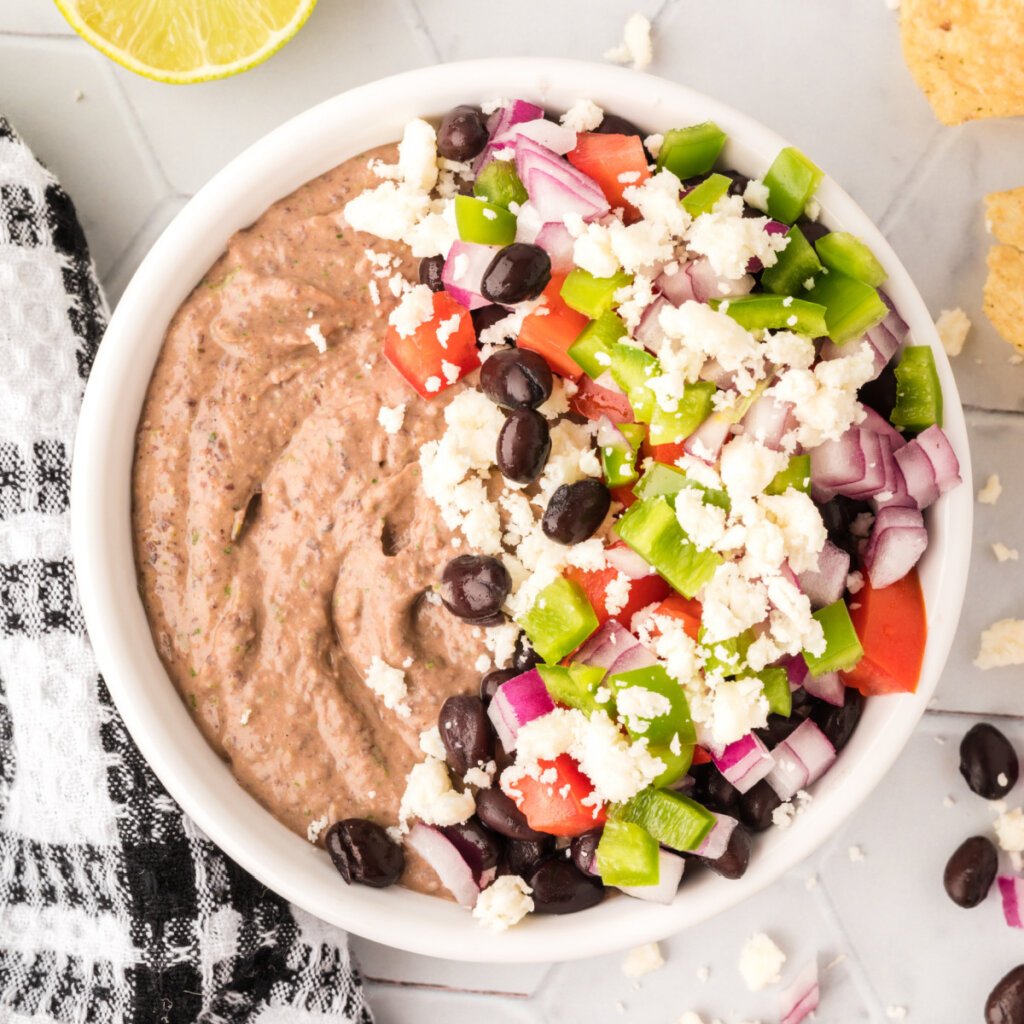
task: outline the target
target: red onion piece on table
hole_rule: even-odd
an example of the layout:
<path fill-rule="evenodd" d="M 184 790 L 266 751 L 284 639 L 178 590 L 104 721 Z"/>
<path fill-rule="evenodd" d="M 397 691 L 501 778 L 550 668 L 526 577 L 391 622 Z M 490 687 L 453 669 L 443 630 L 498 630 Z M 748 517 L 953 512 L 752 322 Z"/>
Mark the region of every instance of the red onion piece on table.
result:
<path fill-rule="evenodd" d="M 1004 918 L 1009 926 L 1015 928 L 1024 928 L 1024 879 L 1011 876 L 999 876 L 996 881 L 1001 896 Z"/>
<path fill-rule="evenodd" d="M 820 997 L 817 963 L 813 960 L 803 968 L 790 984 L 779 995 L 781 1024 L 800 1024 L 818 1008 Z"/>
<path fill-rule="evenodd" d="M 442 883 L 462 906 L 474 907 L 481 888 L 475 880 L 472 867 L 465 860 L 457 847 L 437 828 L 417 822 L 410 831 L 406 841 L 407 845 L 420 854 L 436 873 Z"/>
<path fill-rule="evenodd" d="M 745 793 L 758 782 L 767 777 L 773 769 L 774 763 L 773 756 L 757 736 L 751 733 L 729 745 L 717 755 L 712 751 L 712 759 L 720 772 L 740 793 Z"/>
<path fill-rule="evenodd" d="M 851 557 L 848 553 L 835 545 L 828 539 L 818 557 L 818 569 L 802 572 L 797 578 L 800 588 L 810 601 L 813 609 L 818 609 L 833 603 L 841 598 L 846 588 L 846 580 L 850 570 Z"/>
<path fill-rule="evenodd" d="M 659 880 L 655 885 L 647 886 L 621 887 L 620 891 L 635 898 L 666 905 L 671 904 L 675 898 L 682 878 L 685 865 L 684 859 L 677 854 L 664 850 L 659 850 Z"/>
<path fill-rule="evenodd" d="M 519 729 L 529 722 L 553 710 L 554 705 L 540 674 L 535 668 L 509 680 L 499 686 L 488 708 L 488 715 L 505 750 L 510 751 L 514 750 Z"/>

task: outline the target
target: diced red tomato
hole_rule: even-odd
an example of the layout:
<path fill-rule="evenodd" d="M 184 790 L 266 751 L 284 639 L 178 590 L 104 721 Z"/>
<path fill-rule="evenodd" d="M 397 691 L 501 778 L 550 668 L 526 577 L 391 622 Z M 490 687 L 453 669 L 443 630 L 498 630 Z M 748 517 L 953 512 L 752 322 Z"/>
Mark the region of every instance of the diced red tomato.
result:
<path fill-rule="evenodd" d="M 578 389 L 569 402 L 572 411 L 590 420 L 597 420 L 606 415 L 613 423 L 630 423 L 635 422 L 633 411 L 625 394 L 597 384 L 587 376 L 583 376 L 578 382 Z"/>
<path fill-rule="evenodd" d="M 637 219 L 638 215 L 634 207 L 624 199 L 623 193 L 626 188 L 643 184 L 650 176 L 646 155 L 640 138 L 636 136 L 594 133 L 578 133 L 576 147 L 567 154 L 567 159 L 580 171 L 593 179 L 600 187 L 613 208 L 623 207 L 627 214 L 627 220 Z"/>
<path fill-rule="evenodd" d="M 846 685 L 857 688 L 866 696 L 899 692 L 915 692 L 918 684 L 927 635 L 926 609 L 916 569 L 895 583 L 882 589 L 873 589 L 865 577 L 864 587 L 853 598 L 850 605 L 850 616 L 864 650 L 864 656 L 854 668 L 842 674 Z"/>
<path fill-rule="evenodd" d="M 634 484 L 609 489 L 613 501 L 617 502 L 627 508 L 636 502 L 637 498 L 633 492 Z"/>
<path fill-rule="evenodd" d="M 541 781 L 525 775 L 513 786 L 521 795 L 513 797 L 519 809 L 525 816 L 530 827 L 538 831 L 554 835 L 571 837 L 579 835 L 603 824 L 606 817 L 603 808 L 595 813 L 595 807 L 582 803 L 593 791 L 593 785 L 574 759 L 564 753 L 552 761 L 539 761 L 538 766 L 542 775 L 554 770 L 555 778 L 549 781 Z"/>
<path fill-rule="evenodd" d="M 702 607 L 700 602 L 695 599 L 686 598 L 677 593 L 672 593 L 662 601 L 656 610 L 656 614 L 680 620 L 688 636 L 696 641 L 700 630 L 702 614 Z"/>
<path fill-rule="evenodd" d="M 697 765 L 710 763 L 712 759 L 711 756 L 706 749 L 698 745 L 693 747 L 692 765 Z"/>
<path fill-rule="evenodd" d="M 560 294 L 566 275 L 553 275 L 542 295 L 543 305 L 524 319 L 517 341 L 517 346 L 534 351 L 543 357 L 554 371 L 575 381 L 583 376 L 583 371 L 567 353 L 569 348 L 589 321 L 587 317 L 566 305 Z"/>
<path fill-rule="evenodd" d="M 584 571 L 575 567 L 568 567 L 564 572 L 566 577 L 578 583 L 584 591 L 601 625 L 613 616 L 628 628 L 633 616 L 642 609 L 663 600 L 670 591 L 669 585 L 659 576 L 655 574 L 631 580 L 626 605 L 613 615 L 607 608 L 607 596 L 606 589 L 609 583 L 617 577 L 619 570 L 609 565 L 605 569 Z"/>
<path fill-rule="evenodd" d="M 430 399 L 480 365 L 476 343 L 476 335 L 469 312 L 444 291 L 433 293 L 433 316 L 410 335 L 402 337 L 394 326 L 388 326 L 383 349 L 385 357 L 404 378 L 423 398 Z M 438 331 L 442 324 L 455 316 L 459 318 L 457 329 L 449 334 L 443 346 L 438 338 Z M 444 372 L 443 362 L 455 366 L 459 372 L 453 381 Z M 435 388 L 428 387 L 427 382 L 439 385 Z"/>
<path fill-rule="evenodd" d="M 685 454 L 684 441 L 655 445 L 649 443 L 645 441 L 642 449 L 643 455 L 648 456 L 657 462 L 670 465 L 674 465 L 677 459 Z"/>

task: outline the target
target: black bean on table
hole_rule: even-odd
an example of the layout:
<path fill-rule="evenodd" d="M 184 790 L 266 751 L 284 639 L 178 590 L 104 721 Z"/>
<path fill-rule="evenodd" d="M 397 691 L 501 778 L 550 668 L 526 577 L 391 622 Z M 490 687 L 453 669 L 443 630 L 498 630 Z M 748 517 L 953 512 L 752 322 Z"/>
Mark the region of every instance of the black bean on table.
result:
<path fill-rule="evenodd" d="M 985 1024 L 1024 1024 L 1024 965 L 1018 965 L 1006 974 L 994 987 L 985 1004 Z"/>
<path fill-rule="evenodd" d="M 718 858 L 714 860 L 700 858 L 710 870 L 727 879 L 734 880 L 738 879 L 744 875 L 749 864 L 751 854 L 752 844 L 750 832 L 742 825 L 737 824 L 730 835 L 725 852 Z"/>
<path fill-rule="evenodd" d="M 986 799 L 993 800 L 1002 799 L 1015 785 L 1019 776 L 1019 762 L 1013 747 L 1003 733 L 989 723 L 977 723 L 965 734 L 960 745 L 960 771 L 971 790 Z"/>
<path fill-rule="evenodd" d="M 529 826 L 526 819 L 513 800 L 496 787 L 478 791 L 476 799 L 477 816 L 490 829 L 511 839 L 543 841 L 548 838 L 546 834 L 536 831 Z"/>
<path fill-rule="evenodd" d="M 509 873 L 525 878 L 529 877 L 552 852 L 554 847 L 553 836 L 543 840 L 507 840 L 505 854 L 505 865 Z"/>
<path fill-rule="evenodd" d="M 509 311 L 500 305 L 490 304 L 471 310 L 471 319 L 478 338 L 482 332 L 508 317 Z M 505 341 L 512 340 L 506 337 Z"/>
<path fill-rule="evenodd" d="M 499 686 L 510 679 L 520 674 L 516 669 L 492 669 L 481 678 L 479 695 L 485 706 L 492 700 Z"/>
<path fill-rule="evenodd" d="M 357 883 L 376 888 L 388 887 L 398 881 L 404 869 L 404 855 L 402 847 L 392 841 L 381 826 L 365 819 L 351 818 L 335 822 L 325 834 L 325 846 L 335 867 L 347 884 Z"/>
<path fill-rule="evenodd" d="M 536 479 L 543 470 L 551 450 L 550 431 L 546 419 L 537 411 L 530 409 L 514 409 L 507 418 L 500 431 L 496 447 L 496 462 L 503 475 L 514 482 L 526 484 Z"/>
<path fill-rule="evenodd" d="M 503 854 L 505 843 L 503 837 L 486 828 L 477 818 L 471 818 L 464 823 L 441 827 L 441 831 L 457 849 L 473 873 L 475 879 L 479 884 L 484 873 L 497 866 Z"/>
<path fill-rule="evenodd" d="M 604 893 L 604 887 L 596 877 L 584 874 L 569 859 L 553 858 L 543 862 L 527 880 L 533 891 L 534 912 L 548 914 L 564 914 L 582 911 L 600 903 Z"/>
<path fill-rule="evenodd" d="M 591 537 L 601 525 L 610 509 L 611 497 L 609 490 L 601 481 L 589 477 L 570 484 L 562 484 L 554 491 L 545 510 L 542 520 L 542 528 L 545 535 L 556 542 L 568 545 L 580 543 Z"/>
<path fill-rule="evenodd" d="M 552 395 L 553 379 L 551 370 L 544 358 L 537 353 L 526 349 L 508 348 L 494 353 L 482 363 L 480 374 L 481 389 L 495 403 L 505 408 L 524 408 L 535 409 L 541 405 Z"/>
<path fill-rule="evenodd" d="M 539 246 L 531 243 L 514 242 L 500 250 L 494 257 L 484 272 L 481 281 L 481 292 L 485 298 L 494 303 L 509 305 L 537 298 L 548 284 L 551 277 L 551 264 L 549 254 Z"/>
<path fill-rule="evenodd" d="M 765 831 L 773 824 L 772 815 L 775 809 L 781 805 L 782 801 L 766 780 L 762 780 L 741 796 L 738 805 L 738 814 L 740 821 L 753 831 L 758 832 Z"/>
<path fill-rule="evenodd" d="M 541 663 L 542 659 L 529 642 L 525 633 L 521 632 L 517 638 L 514 648 L 512 659 L 512 667 L 520 673 L 526 672 Z"/>
<path fill-rule="evenodd" d="M 845 747 L 856 728 L 862 715 L 865 699 L 859 690 L 847 686 L 845 693 L 845 700 L 843 706 L 836 706 L 824 701 L 815 701 L 809 716 L 821 730 L 837 752 Z"/>
<path fill-rule="evenodd" d="M 501 607 L 511 588 L 511 577 L 501 561 L 491 556 L 477 555 L 460 555 L 450 561 L 443 571 L 440 589 L 440 596 L 443 604 L 450 612 L 467 621 L 484 624 L 493 620 L 501 615 Z"/>
<path fill-rule="evenodd" d="M 994 845 L 987 837 L 973 836 L 964 841 L 950 857 L 944 870 L 943 883 L 947 894 L 954 903 L 963 908 L 977 907 L 986 897 L 995 879 L 998 869 L 998 853 Z"/>
<path fill-rule="evenodd" d="M 442 119 L 437 134 L 437 148 L 440 155 L 445 158 L 457 161 L 468 161 L 480 154 L 488 140 L 489 135 L 485 117 L 478 106 L 460 105 L 447 112 Z"/>
<path fill-rule="evenodd" d="M 439 712 L 438 727 L 446 752 L 446 762 L 458 775 L 465 775 L 469 769 L 489 762 L 493 758 L 494 739 L 493 732 L 482 698 L 471 695 L 453 695 L 446 699 Z"/>
<path fill-rule="evenodd" d="M 445 259 L 441 254 L 421 259 L 419 266 L 419 281 L 428 287 L 434 292 L 441 292 L 444 288 L 442 276 Z"/>
<path fill-rule="evenodd" d="M 570 845 L 570 855 L 573 862 L 583 874 L 597 875 L 596 858 L 596 852 L 602 833 L 602 829 L 594 829 L 572 838 Z"/>

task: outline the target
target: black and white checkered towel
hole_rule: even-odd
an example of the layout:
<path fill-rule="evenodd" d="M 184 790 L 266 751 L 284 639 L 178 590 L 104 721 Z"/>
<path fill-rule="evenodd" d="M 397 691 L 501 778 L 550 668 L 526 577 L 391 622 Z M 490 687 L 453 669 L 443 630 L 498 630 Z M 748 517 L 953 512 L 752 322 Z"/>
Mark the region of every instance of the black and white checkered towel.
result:
<path fill-rule="evenodd" d="M 68 537 L 70 455 L 81 394 L 104 330 L 105 308 L 72 202 L 0 116 L 0 1020 L 7 1024 L 194 1024 L 312 1024 L 325 1021 L 371 1022 L 360 979 L 351 965 L 344 935 L 286 904 L 231 862 L 181 813 L 142 760 L 99 678 L 77 601 Z"/>

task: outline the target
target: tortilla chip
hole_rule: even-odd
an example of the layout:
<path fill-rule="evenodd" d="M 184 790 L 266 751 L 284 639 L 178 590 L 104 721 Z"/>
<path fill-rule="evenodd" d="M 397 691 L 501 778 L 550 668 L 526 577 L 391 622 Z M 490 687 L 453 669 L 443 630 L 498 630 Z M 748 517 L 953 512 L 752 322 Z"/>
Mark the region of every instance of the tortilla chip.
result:
<path fill-rule="evenodd" d="M 990 194 L 986 197 L 986 220 L 988 228 L 1000 242 L 1024 251 L 1024 187 Z"/>
<path fill-rule="evenodd" d="M 1024 6 L 1020 0 L 902 0 L 900 20 L 904 55 L 911 73 L 928 98 L 939 120 L 946 124 L 956 124 L 976 118 L 1024 115 Z"/>
<path fill-rule="evenodd" d="M 987 260 L 989 271 L 984 290 L 984 311 L 1001 336 L 1024 353 L 1024 252 L 1010 245 L 995 245 L 990 249 Z"/>

